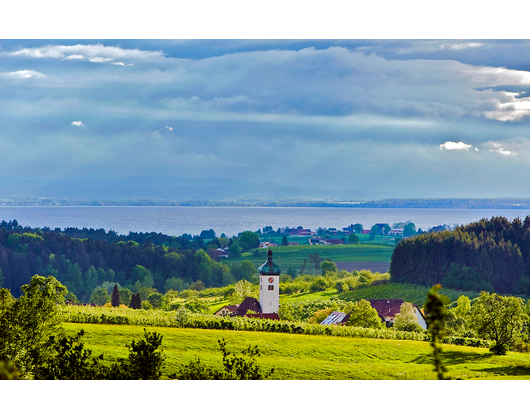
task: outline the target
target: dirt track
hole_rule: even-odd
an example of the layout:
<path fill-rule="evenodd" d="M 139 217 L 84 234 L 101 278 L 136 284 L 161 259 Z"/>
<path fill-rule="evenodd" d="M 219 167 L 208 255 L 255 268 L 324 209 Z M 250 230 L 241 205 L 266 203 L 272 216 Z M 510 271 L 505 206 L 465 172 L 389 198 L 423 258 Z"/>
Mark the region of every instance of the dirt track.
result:
<path fill-rule="evenodd" d="M 369 270 L 373 272 L 385 273 L 389 270 L 390 262 L 335 262 L 339 270 L 345 270 L 351 272 L 354 270 L 358 271 L 364 269 Z"/>

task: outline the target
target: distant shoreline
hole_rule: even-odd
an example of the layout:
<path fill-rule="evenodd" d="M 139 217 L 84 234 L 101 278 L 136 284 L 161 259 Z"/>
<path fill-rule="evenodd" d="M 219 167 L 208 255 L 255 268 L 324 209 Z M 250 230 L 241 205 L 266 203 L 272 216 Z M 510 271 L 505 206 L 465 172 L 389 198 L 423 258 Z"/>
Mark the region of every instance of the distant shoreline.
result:
<path fill-rule="evenodd" d="M 180 201 L 139 199 L 135 200 L 66 200 L 44 199 L 4 199 L 0 203 L 1 207 L 75 207 L 79 206 L 88 207 L 221 207 L 300 208 L 304 207 L 323 208 L 329 207 L 338 208 L 348 208 L 381 209 L 385 208 L 404 209 L 456 209 L 460 210 L 471 209 L 490 209 L 494 210 L 505 209 L 515 210 L 522 209 L 530 209 L 530 198 L 466 199 L 394 199 L 355 201 L 295 200 L 232 200 L 228 201 L 190 200 Z"/>

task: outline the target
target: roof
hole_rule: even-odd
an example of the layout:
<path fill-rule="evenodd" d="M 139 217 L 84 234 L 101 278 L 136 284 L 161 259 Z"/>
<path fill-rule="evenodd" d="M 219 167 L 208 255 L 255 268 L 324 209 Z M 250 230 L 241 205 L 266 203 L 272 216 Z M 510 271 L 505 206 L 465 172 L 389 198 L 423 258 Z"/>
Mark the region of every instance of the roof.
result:
<path fill-rule="evenodd" d="M 247 311 L 251 310 L 255 312 L 261 313 L 262 312 L 261 307 L 259 302 L 256 298 L 250 297 L 246 297 L 236 310 L 232 313 L 232 315 L 237 316 L 242 316 L 246 315 Z"/>
<path fill-rule="evenodd" d="M 214 313 L 214 315 L 218 314 L 219 313 L 224 309 L 228 310 L 229 312 L 233 312 L 241 305 L 237 304 L 234 304 L 236 305 L 226 305 L 224 306 Z"/>
<path fill-rule="evenodd" d="M 387 316 L 394 316 L 400 312 L 401 305 L 405 302 L 401 299 L 376 299 L 374 300 L 367 300 L 371 305 L 378 313 L 378 315 L 383 317 Z"/>
<path fill-rule="evenodd" d="M 342 323 L 347 314 L 338 311 L 334 311 L 325 319 L 319 324 L 324 325 L 329 325 L 338 324 Z"/>
<path fill-rule="evenodd" d="M 267 255 L 267 261 L 258 268 L 259 273 L 263 275 L 278 275 L 281 273 L 281 269 L 272 261 L 272 250 L 269 249 Z"/>

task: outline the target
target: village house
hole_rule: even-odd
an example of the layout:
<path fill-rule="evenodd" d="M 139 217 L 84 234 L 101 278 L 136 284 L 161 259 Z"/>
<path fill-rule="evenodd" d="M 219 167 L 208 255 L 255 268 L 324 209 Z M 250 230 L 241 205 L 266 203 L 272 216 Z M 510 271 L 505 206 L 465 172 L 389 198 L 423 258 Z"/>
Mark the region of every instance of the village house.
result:
<path fill-rule="evenodd" d="M 275 243 L 273 242 L 269 242 L 267 241 L 265 242 L 260 242 L 259 247 L 260 248 L 267 248 L 279 246 Z"/>
<path fill-rule="evenodd" d="M 377 312 L 382 321 L 388 326 L 394 322 L 395 317 L 400 311 L 401 306 L 405 301 L 401 299 L 378 299 L 374 300 L 367 300 Z M 323 325 L 345 325 L 349 318 L 350 314 L 346 314 L 342 312 L 335 311 L 320 323 Z M 421 309 L 417 305 L 413 305 L 415 315 L 416 315 L 419 324 L 423 329 L 427 329 L 427 325 L 425 317 Z"/>
<path fill-rule="evenodd" d="M 319 236 L 315 236 L 315 237 L 309 239 L 308 242 L 311 245 L 340 245 L 344 244 L 344 239 L 328 238 L 324 238 Z"/>
<path fill-rule="evenodd" d="M 296 228 L 288 228 L 290 229 L 285 229 L 284 234 L 291 236 L 308 236 L 313 234 L 310 229 Z"/>
<path fill-rule="evenodd" d="M 388 324 L 394 322 L 395 317 L 400 311 L 401 305 L 406 302 L 401 299 L 377 299 L 373 300 L 368 300 L 372 307 L 377 311 L 379 316 Z M 422 328 L 427 329 L 427 325 L 425 317 L 421 309 L 417 305 L 413 305 L 414 312 L 417 318 L 419 324 Z"/>
<path fill-rule="evenodd" d="M 240 305 L 239 304 L 236 304 L 232 305 L 227 305 L 223 307 L 213 314 L 215 315 L 224 316 L 228 316 L 232 314 L 233 312 L 237 310 Z"/>

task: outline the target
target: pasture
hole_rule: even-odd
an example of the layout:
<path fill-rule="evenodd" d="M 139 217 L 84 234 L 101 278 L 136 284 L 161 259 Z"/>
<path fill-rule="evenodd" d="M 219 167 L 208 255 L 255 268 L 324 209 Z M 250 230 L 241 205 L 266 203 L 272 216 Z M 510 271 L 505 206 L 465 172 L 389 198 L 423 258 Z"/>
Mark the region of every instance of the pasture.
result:
<path fill-rule="evenodd" d="M 176 371 L 180 365 L 199 357 L 206 366 L 221 366 L 221 355 L 218 344 L 219 339 L 225 339 L 229 350 L 239 352 L 250 345 L 258 345 L 261 353 L 257 364 L 266 369 L 275 368 L 274 380 L 337 379 L 345 380 L 374 379 L 415 379 L 426 380 L 435 379 L 432 364 L 432 350 L 427 342 L 305 335 L 262 332 L 148 327 L 147 331 L 155 331 L 163 335 L 162 349 L 167 357 L 164 376 Z M 530 379 L 530 355 L 508 352 L 507 356 L 494 356 L 487 349 L 447 345 L 443 345 L 442 361 L 448 369 L 447 376 L 453 379 Z M 82 329 L 86 332 L 82 342 L 96 355 L 104 354 L 104 360 L 113 361 L 128 354 L 126 343 L 143 338 L 143 327 L 126 325 L 75 324 L 65 322 L 63 326 L 67 333 L 73 334 Z"/>
<path fill-rule="evenodd" d="M 356 244 L 352 245 L 330 245 L 326 246 L 314 245 L 279 246 L 272 248 L 274 262 L 281 267 L 282 272 L 286 273 L 288 268 L 292 267 L 299 271 L 304 259 L 308 259 L 308 269 L 312 268 L 308 258 L 310 254 L 318 253 L 321 258 L 330 260 L 334 262 L 348 262 L 365 263 L 365 266 L 361 266 L 357 269 L 370 269 L 369 263 L 389 263 L 391 259 L 394 247 L 381 245 Z M 253 253 L 244 253 L 241 257 L 235 258 L 230 258 L 226 261 L 229 265 L 247 260 L 251 261 L 256 268 L 266 261 L 266 249 L 261 249 L 259 257 Z"/>

